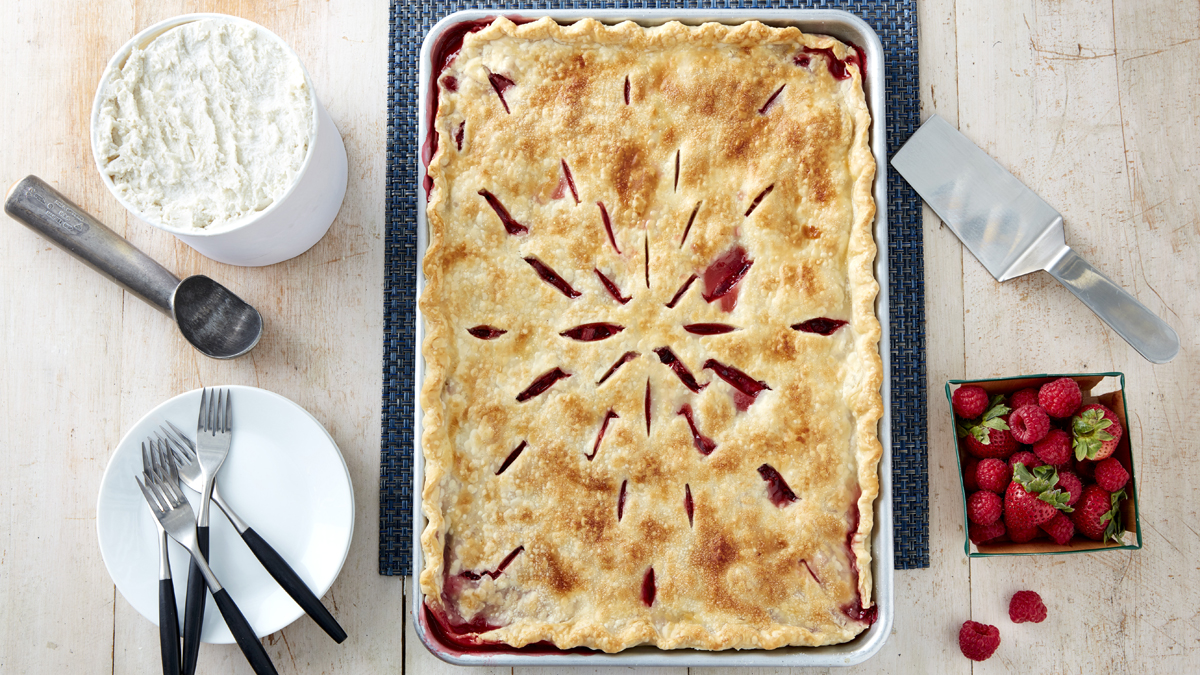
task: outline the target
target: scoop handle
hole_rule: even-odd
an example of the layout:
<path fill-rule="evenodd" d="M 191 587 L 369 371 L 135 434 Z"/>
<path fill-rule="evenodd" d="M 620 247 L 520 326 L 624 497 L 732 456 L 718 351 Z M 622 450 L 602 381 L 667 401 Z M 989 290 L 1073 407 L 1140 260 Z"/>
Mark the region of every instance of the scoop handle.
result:
<path fill-rule="evenodd" d="M 57 245 L 87 265 L 171 317 L 171 296 L 181 280 L 36 176 L 30 175 L 13 185 L 5 198 L 4 209 L 8 215 Z"/>
<path fill-rule="evenodd" d="M 1067 246 L 1065 252 L 1046 270 L 1092 310 L 1116 332 L 1149 361 L 1159 364 L 1171 361 L 1178 353 L 1180 345 L 1178 336 L 1175 330 L 1126 291 L 1096 269 Z"/>

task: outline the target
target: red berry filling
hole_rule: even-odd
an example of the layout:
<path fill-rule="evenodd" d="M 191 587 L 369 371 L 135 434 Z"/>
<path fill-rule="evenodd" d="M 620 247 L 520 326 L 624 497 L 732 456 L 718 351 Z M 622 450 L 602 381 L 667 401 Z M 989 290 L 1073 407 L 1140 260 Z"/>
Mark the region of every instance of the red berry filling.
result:
<path fill-rule="evenodd" d="M 592 461 L 596 455 L 598 451 L 610 420 L 620 418 L 614 411 L 610 409 L 606 413 L 600 429 L 593 447 L 593 451 L 588 455 L 584 455 L 588 461 Z"/>
<path fill-rule="evenodd" d="M 669 310 L 675 307 L 685 293 L 696 280 L 698 276 L 693 274 L 685 281 L 672 298 L 666 305 Z"/>
<path fill-rule="evenodd" d="M 678 187 L 679 178 L 680 172 L 680 155 L 681 151 L 678 149 L 677 150 L 675 161 L 675 167 L 674 182 L 673 191 L 677 191 Z"/>
<path fill-rule="evenodd" d="M 560 380 L 571 377 L 571 374 L 567 373 L 557 367 L 539 377 L 516 397 L 517 402 L 525 402 L 543 393 Z"/>
<path fill-rule="evenodd" d="M 644 401 L 644 414 L 646 425 L 647 436 L 649 436 L 651 431 L 651 406 L 652 402 L 651 395 L 651 385 L 649 379 L 647 379 Z"/>
<path fill-rule="evenodd" d="M 577 341 L 586 342 L 593 342 L 603 340 L 618 334 L 624 330 L 624 326 L 608 323 L 590 323 L 571 328 L 560 333 L 560 335 Z"/>
<path fill-rule="evenodd" d="M 523 440 L 507 457 L 499 468 L 495 473 L 495 475 L 501 475 L 519 456 L 527 446 L 527 441 Z"/>
<path fill-rule="evenodd" d="M 505 99 L 504 92 L 509 88 L 516 85 L 514 81 L 504 76 L 493 73 L 489 73 L 488 78 L 491 85 L 498 96 L 506 112 L 510 114 L 509 107 Z"/>
<path fill-rule="evenodd" d="M 515 220 L 497 198 L 487 190 L 481 190 L 477 193 L 484 197 L 487 202 L 495 212 L 501 221 L 509 235 L 523 235 L 528 232 L 528 228 Z"/>
<path fill-rule="evenodd" d="M 702 368 L 713 370 L 718 376 L 743 394 L 754 400 L 764 390 L 771 390 L 765 382 L 755 380 L 745 373 L 735 368 L 721 364 L 713 359 L 707 359 Z"/>
<path fill-rule="evenodd" d="M 819 578 L 814 569 L 806 559 L 802 559 L 801 562 L 802 562 L 812 578 L 819 584 L 821 583 Z"/>
<path fill-rule="evenodd" d="M 624 103 L 629 106 L 630 100 L 630 94 L 631 88 L 630 81 L 628 76 L 626 76 L 624 82 L 624 86 L 623 90 L 624 96 Z"/>
<path fill-rule="evenodd" d="M 726 324 L 714 323 L 699 323 L 695 324 L 688 324 L 683 326 L 684 330 L 690 333 L 703 336 L 715 335 L 728 333 L 737 330 L 737 328 Z"/>
<path fill-rule="evenodd" d="M 616 242 L 609 215 L 603 202 L 597 202 L 601 215 L 603 224 L 607 233 L 610 243 L 616 252 L 620 254 L 621 252 Z"/>
<path fill-rule="evenodd" d="M 613 298 L 623 305 L 627 303 L 631 300 L 631 296 L 622 296 L 620 290 L 613 281 L 597 269 L 594 268 L 594 272 L 600 279 L 605 288 Z"/>
<path fill-rule="evenodd" d="M 441 86 L 451 92 L 457 92 L 458 88 L 458 80 L 454 76 L 448 75 L 441 80 Z"/>
<path fill-rule="evenodd" d="M 505 334 L 508 331 L 485 325 L 480 325 L 467 329 L 467 333 L 479 339 L 486 340 L 491 340 Z"/>
<path fill-rule="evenodd" d="M 718 299 L 722 300 L 721 309 L 727 312 L 732 311 L 736 303 L 737 294 L 736 287 L 753 264 L 752 260 L 746 257 L 746 252 L 741 246 L 736 246 L 712 263 L 704 272 L 704 281 L 706 290 L 702 297 L 705 301 L 710 303 Z"/>
<path fill-rule="evenodd" d="M 623 512 L 626 501 L 628 478 L 622 482 L 619 494 L 617 508 L 618 522 L 623 518 Z"/>
<path fill-rule="evenodd" d="M 678 358 L 669 347 L 661 347 L 654 350 L 659 357 L 661 363 L 668 365 L 690 391 L 698 393 L 708 385 L 699 384 L 683 362 L 678 359 Z"/>
<path fill-rule="evenodd" d="M 688 235 L 696 217 L 702 201 L 696 204 L 690 216 L 681 239 L 680 249 L 686 241 Z"/>
<path fill-rule="evenodd" d="M 652 567 L 646 572 L 643 581 L 641 591 L 642 599 L 645 605 L 649 607 L 653 605 L 656 594 L 656 587 L 654 571 Z"/>
<path fill-rule="evenodd" d="M 845 60 L 839 60 L 834 54 L 832 48 L 816 48 L 806 47 L 802 49 L 804 54 L 818 54 L 824 56 L 826 60 L 830 74 L 837 80 L 843 80 L 848 79 L 850 75 L 846 68 L 847 64 L 856 64 L 856 55 L 847 56 Z M 799 63 L 800 56 L 796 58 L 797 65 L 808 65 Z"/>
<path fill-rule="evenodd" d="M 465 119 L 458 127 L 455 134 L 455 141 L 457 150 L 461 151 L 463 143 L 465 132 Z"/>
<path fill-rule="evenodd" d="M 758 111 L 759 115 L 765 115 L 787 84 L 783 84 L 772 94 Z"/>
<path fill-rule="evenodd" d="M 700 454 L 706 456 L 712 453 L 716 447 L 716 443 L 711 439 L 701 434 L 696 426 L 693 415 L 693 410 L 689 404 L 684 404 L 681 408 L 678 414 L 684 416 L 689 426 L 695 447 Z"/>
<path fill-rule="evenodd" d="M 494 579 L 498 578 L 518 554 L 519 554 L 525 549 L 522 545 L 506 556 L 500 564 L 495 570 L 478 572 L 468 571 L 462 571 L 461 576 L 467 579 L 475 581 L 480 579 L 484 576 L 488 576 Z"/>
<path fill-rule="evenodd" d="M 694 515 L 694 504 L 692 494 L 690 490 L 690 484 L 685 484 L 685 495 L 684 502 L 685 510 L 687 514 L 689 522 L 689 526 L 693 526 L 694 522 L 693 513 Z"/>
<path fill-rule="evenodd" d="M 767 187 L 755 197 L 750 206 L 744 215 L 748 218 L 765 197 L 773 191 L 774 184 L 772 184 Z"/>
<path fill-rule="evenodd" d="M 573 298 L 579 297 L 581 293 L 577 291 L 567 282 L 553 270 L 540 261 L 532 257 L 523 259 L 530 265 L 531 265 L 541 278 L 568 297 Z"/>
<path fill-rule="evenodd" d="M 615 362 L 596 384 L 597 386 L 601 385 L 611 377 L 621 366 L 639 356 L 639 352 L 631 351 L 624 354 Z"/>
<path fill-rule="evenodd" d="M 798 499 L 779 472 L 768 464 L 763 464 L 756 470 L 767 484 L 768 497 L 773 505 L 782 508 L 794 502 Z"/>
<path fill-rule="evenodd" d="M 644 249 L 645 271 L 645 281 L 647 289 L 651 288 L 650 277 L 650 259 L 649 254 L 648 231 L 644 238 Z"/>
<path fill-rule="evenodd" d="M 847 321 L 822 317 L 812 319 L 799 323 L 791 325 L 791 328 L 798 331 L 818 334 L 824 336 L 829 336 L 848 323 Z"/>
<path fill-rule="evenodd" d="M 580 201 L 573 177 L 569 167 L 565 159 L 561 159 L 561 167 L 568 186 L 571 192 L 573 198 L 576 204 L 580 203 Z"/>

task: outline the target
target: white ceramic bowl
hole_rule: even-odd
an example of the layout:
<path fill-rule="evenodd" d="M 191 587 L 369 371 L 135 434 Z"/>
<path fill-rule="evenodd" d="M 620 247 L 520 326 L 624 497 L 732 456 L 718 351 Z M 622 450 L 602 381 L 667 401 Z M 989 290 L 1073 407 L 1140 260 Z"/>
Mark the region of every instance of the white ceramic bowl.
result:
<path fill-rule="evenodd" d="M 330 116 L 318 99 L 309 75 L 301 63 L 315 110 L 315 131 L 307 156 L 292 185 L 267 208 L 250 216 L 203 229 L 179 228 L 150 220 L 120 196 L 96 152 L 98 122 L 103 92 L 113 74 L 123 65 L 135 46 L 143 49 L 156 38 L 174 27 L 203 19 L 216 19 L 257 28 L 278 42 L 287 53 L 300 59 L 281 38 L 259 25 L 238 17 L 212 13 L 199 13 L 178 16 L 158 23 L 138 33 L 112 57 L 97 88 L 91 119 L 91 137 L 94 159 L 102 179 L 117 200 L 138 219 L 173 235 L 203 255 L 219 262 L 243 266 L 264 266 L 290 259 L 308 250 L 324 236 L 339 211 L 347 186 L 347 157 L 342 139 Z"/>

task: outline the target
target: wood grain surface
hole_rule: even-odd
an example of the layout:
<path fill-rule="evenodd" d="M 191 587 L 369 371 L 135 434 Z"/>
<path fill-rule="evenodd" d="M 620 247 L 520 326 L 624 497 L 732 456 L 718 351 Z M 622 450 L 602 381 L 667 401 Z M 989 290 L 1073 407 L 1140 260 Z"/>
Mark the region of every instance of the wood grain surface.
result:
<path fill-rule="evenodd" d="M 36 173 L 177 274 L 205 273 L 223 282 L 262 311 L 267 329 L 250 356 L 227 363 L 202 358 L 179 337 L 170 321 L 7 217 L 0 227 L 0 392 L 0 673 L 157 673 L 158 631 L 119 595 L 105 570 L 96 539 L 96 500 L 102 471 L 119 439 L 142 415 L 167 398 L 202 385 L 247 384 L 281 393 L 312 412 L 333 435 L 349 464 L 358 509 L 349 559 L 325 600 L 351 636 L 339 647 L 306 618 L 264 640 L 281 673 L 466 673 L 433 658 L 419 643 L 406 612 L 412 580 L 378 576 L 378 505 L 388 4 L 382 0 L 363 2 L 98 2 L 5 0 L 1 28 L 0 186 Z M 1175 327 L 1183 348 L 1172 364 L 1151 366 L 1047 274 L 1039 273 L 998 285 L 927 208 L 925 215 L 929 416 L 930 569 L 896 572 L 896 626 L 880 654 L 850 673 L 1200 673 L 1200 452 L 1200 415 L 1191 400 L 1200 376 L 1200 205 L 1200 3 L 1163 0 L 926 0 L 919 2 L 922 110 L 949 120 L 1065 215 L 1068 244 Z M 213 262 L 127 214 L 102 185 L 91 158 L 88 129 L 94 89 L 109 57 L 137 31 L 167 17 L 202 10 L 235 14 L 268 26 L 296 49 L 346 143 L 351 173 L 345 203 L 329 234 L 304 256 L 267 268 L 239 268 Z M 966 559 L 950 421 L 941 386 L 949 378 L 1113 370 L 1125 372 L 1145 549 L 1041 558 Z M 957 629 L 967 618 L 999 626 L 1003 643 L 991 661 L 973 664 L 958 653 Z M 1051 614 L 1046 623 L 1013 625 L 1006 616 L 1008 596 L 1023 587 L 1041 591 Z M 250 673 L 236 646 L 205 645 L 200 672 Z M 647 675 L 685 675 L 686 667 L 638 670 Z M 472 673 L 537 673 L 537 669 L 484 668 Z M 762 668 L 744 670 L 749 675 L 817 672 Z M 606 674 L 619 669 L 581 668 L 563 672 Z"/>

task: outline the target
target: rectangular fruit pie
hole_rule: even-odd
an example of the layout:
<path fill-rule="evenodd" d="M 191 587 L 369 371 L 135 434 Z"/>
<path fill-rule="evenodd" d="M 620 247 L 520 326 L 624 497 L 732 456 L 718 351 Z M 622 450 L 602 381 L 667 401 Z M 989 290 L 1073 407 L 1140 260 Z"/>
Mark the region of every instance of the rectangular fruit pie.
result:
<path fill-rule="evenodd" d="M 438 62 L 435 152 L 427 170 L 429 246 L 423 262 L 426 378 L 421 393 L 425 471 L 422 590 L 426 617 L 442 637 L 458 645 L 585 647 L 613 653 L 636 645 L 714 650 L 823 645 L 848 641 L 874 622 L 870 542 L 881 452 L 876 428 L 882 412 L 872 187 L 876 167 L 867 140 L 871 122 L 862 87 L 863 53 L 831 38 L 760 24 L 643 27 L 630 22 L 609 26 L 590 19 L 562 26 L 547 18 L 519 25 L 502 17 L 464 32 L 460 49 Z"/>

